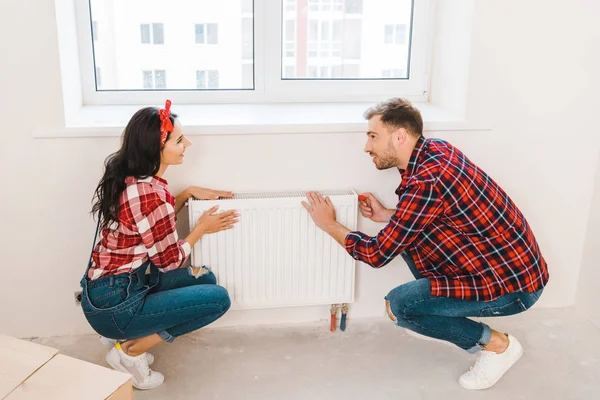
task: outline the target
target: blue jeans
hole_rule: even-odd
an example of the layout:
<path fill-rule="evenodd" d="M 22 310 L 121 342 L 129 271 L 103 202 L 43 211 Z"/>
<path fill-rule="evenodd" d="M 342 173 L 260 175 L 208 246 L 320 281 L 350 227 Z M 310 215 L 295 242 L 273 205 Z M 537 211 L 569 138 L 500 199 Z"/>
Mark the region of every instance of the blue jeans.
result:
<path fill-rule="evenodd" d="M 385 298 L 389 303 L 390 310 L 395 318 L 398 325 L 429 337 L 444 340 L 452 343 L 470 353 L 475 353 L 486 346 L 491 339 L 492 331 L 488 325 L 471 320 L 465 317 L 492 317 L 514 315 L 527 310 L 537 302 L 543 290 L 532 293 L 517 292 L 508 294 L 490 302 L 461 300 L 452 298 L 432 296 L 430 292 L 430 281 L 419 273 L 409 253 L 404 251 L 402 255 L 416 279 L 392 290 Z"/>
<path fill-rule="evenodd" d="M 165 342 L 172 342 L 174 338 L 206 326 L 221 317 L 230 307 L 230 298 L 225 288 L 216 285 L 215 275 L 211 272 L 196 278 L 189 274 L 187 267 L 164 273 L 159 272 L 155 266 L 148 262 L 130 274 L 123 274 L 101 278 L 89 282 L 85 275 L 81 282 L 83 290 L 82 297 L 82 307 L 86 318 L 95 331 L 105 337 L 122 340 L 134 339 L 157 333 Z M 151 269 L 150 275 L 145 274 L 148 264 Z"/>

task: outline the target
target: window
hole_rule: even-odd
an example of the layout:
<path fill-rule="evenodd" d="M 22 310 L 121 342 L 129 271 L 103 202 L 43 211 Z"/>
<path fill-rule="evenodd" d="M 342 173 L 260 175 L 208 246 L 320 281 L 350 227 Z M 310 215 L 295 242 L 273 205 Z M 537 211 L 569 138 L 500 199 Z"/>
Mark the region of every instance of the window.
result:
<path fill-rule="evenodd" d="M 217 24 L 211 23 L 209 24 L 196 24 L 195 26 L 196 44 L 218 44 L 218 28 Z"/>
<path fill-rule="evenodd" d="M 285 32 L 283 40 L 284 42 L 284 47 L 283 52 L 285 58 L 295 57 L 296 53 L 296 42 L 297 44 L 296 35 L 296 22 L 293 20 L 285 20 Z"/>
<path fill-rule="evenodd" d="M 284 11 L 288 12 L 292 12 L 296 11 L 296 0 L 285 0 L 285 2 Z"/>
<path fill-rule="evenodd" d="M 245 14 L 249 14 L 253 13 L 253 1 L 251 0 L 241 0 L 241 12 Z"/>
<path fill-rule="evenodd" d="M 383 69 L 381 75 L 382 73 L 382 77 L 387 78 L 406 78 L 406 70 L 400 69 Z"/>
<path fill-rule="evenodd" d="M 153 43 L 156 44 L 164 44 L 164 40 L 163 25 L 162 23 L 158 23 L 156 24 L 152 24 L 153 39 Z"/>
<path fill-rule="evenodd" d="M 143 71 L 143 89 L 166 89 L 166 70 L 155 70 L 153 71 Z"/>
<path fill-rule="evenodd" d="M 219 89 L 219 71 L 215 70 L 209 70 L 207 71 L 196 71 L 196 75 L 197 89 Z"/>
<path fill-rule="evenodd" d="M 96 84 L 97 88 L 101 88 L 102 86 L 102 81 L 101 68 L 96 68 L 95 73 Z"/>
<path fill-rule="evenodd" d="M 96 86 L 99 88 L 103 87 L 102 86 L 102 71 L 100 68 L 96 68 Z"/>
<path fill-rule="evenodd" d="M 243 86 L 245 87 L 252 88 L 254 84 L 254 69 L 252 64 L 243 64 L 242 67 L 242 78 Z"/>
<path fill-rule="evenodd" d="M 98 25 L 97 21 L 93 21 L 92 24 L 92 37 L 94 41 L 98 41 Z"/>
<path fill-rule="evenodd" d="M 345 0 L 345 11 L 350 14 L 362 14 L 363 10 L 363 1 L 361 0 Z"/>
<path fill-rule="evenodd" d="M 141 34 L 141 44 L 164 44 L 164 29 L 162 23 L 155 23 L 151 24 L 140 24 Z"/>
<path fill-rule="evenodd" d="M 253 18 L 242 18 L 242 36 L 241 40 L 242 44 L 242 60 L 252 60 L 254 56 L 253 31 Z"/>
<path fill-rule="evenodd" d="M 151 43 L 150 29 L 150 25 L 146 24 L 142 24 L 140 28 L 141 28 L 141 43 L 143 44 L 147 44 Z"/>
<path fill-rule="evenodd" d="M 295 66 L 286 66 L 285 68 L 284 77 L 287 78 L 292 78 L 296 76 Z"/>
<path fill-rule="evenodd" d="M 206 25 L 204 24 L 196 24 L 195 27 L 195 43 L 198 44 L 205 44 L 206 42 Z"/>
<path fill-rule="evenodd" d="M 137 6 L 140 0 L 120 0 L 116 2 L 89 0 L 76 3 L 79 28 L 88 35 L 78 34 L 84 104 L 158 104 L 165 98 L 164 90 L 175 103 L 231 103 L 292 101 L 296 102 L 369 101 L 399 94 L 415 100 L 427 98 L 431 27 L 427 24 L 432 20 L 429 0 L 223 0 L 216 2 L 185 0 L 169 3 L 169 12 L 149 1 L 142 14 Z M 102 28 L 102 42 L 98 42 L 98 27 Z M 102 69 L 102 77 L 95 77 L 96 68 Z"/>
<path fill-rule="evenodd" d="M 391 44 L 402 45 L 407 44 L 407 24 L 397 24 L 395 25 L 385 25 L 384 30 L 385 28 L 384 41 L 387 44 Z"/>

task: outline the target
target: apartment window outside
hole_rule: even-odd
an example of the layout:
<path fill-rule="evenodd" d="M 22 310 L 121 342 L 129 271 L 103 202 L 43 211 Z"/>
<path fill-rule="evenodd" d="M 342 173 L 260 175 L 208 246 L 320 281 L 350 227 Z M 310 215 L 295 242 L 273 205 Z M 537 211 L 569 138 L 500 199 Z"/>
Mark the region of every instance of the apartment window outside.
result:
<path fill-rule="evenodd" d="M 141 38 L 141 44 L 164 44 L 164 23 L 153 23 L 151 24 L 140 24 Z"/>
<path fill-rule="evenodd" d="M 386 44 L 390 44 L 403 45 L 407 43 L 407 28 L 406 24 L 396 24 L 394 25 L 385 25 L 384 41 Z"/>
<path fill-rule="evenodd" d="M 195 40 L 196 44 L 218 44 L 218 25 L 213 23 L 209 23 L 205 24 L 195 24 Z"/>
<path fill-rule="evenodd" d="M 143 89 L 166 89 L 166 70 L 144 70 L 143 73 Z"/>
<path fill-rule="evenodd" d="M 306 101 L 348 101 L 345 92 L 358 99 L 386 95 L 423 96 L 428 86 L 427 71 L 429 5 L 430 0 L 261 0 L 224 0 L 217 2 L 206 0 L 171 0 L 167 14 L 162 7 L 149 6 L 141 16 L 139 10 L 140 0 L 122 0 L 110 3 L 104 0 L 87 0 L 87 18 L 80 21 L 83 30 L 87 27 L 90 52 L 81 51 L 82 81 L 84 104 L 130 104 L 157 103 L 165 96 L 164 91 L 175 101 L 190 103 Z M 97 83 L 96 68 L 109 72 L 100 77 L 101 85 Z M 162 64 L 160 70 L 146 68 L 157 60 Z M 102 27 L 102 47 L 98 41 L 98 26 Z M 198 15 L 209 20 L 198 22 Z"/>
<path fill-rule="evenodd" d="M 204 71 L 196 71 L 197 89 L 219 89 L 219 71 L 215 70 L 206 70 Z"/>

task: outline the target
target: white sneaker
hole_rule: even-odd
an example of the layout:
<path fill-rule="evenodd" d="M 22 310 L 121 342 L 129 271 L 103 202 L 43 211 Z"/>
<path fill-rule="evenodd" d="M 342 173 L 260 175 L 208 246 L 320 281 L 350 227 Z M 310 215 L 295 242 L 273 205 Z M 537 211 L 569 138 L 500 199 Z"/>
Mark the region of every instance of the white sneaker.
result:
<path fill-rule="evenodd" d="M 477 390 L 486 389 L 495 385 L 500 379 L 519 359 L 523 353 L 523 347 L 515 337 L 508 335 L 509 343 L 508 347 L 503 353 L 499 354 L 487 351 L 481 351 L 481 354 L 473 367 L 467 372 L 462 375 L 459 380 L 460 385 L 466 389 Z"/>
<path fill-rule="evenodd" d="M 101 336 L 100 335 L 99 341 L 109 350 L 110 350 L 116 345 L 117 341 L 118 340 L 108 338 Z M 153 364 L 155 359 L 153 355 L 147 352 L 143 354 L 149 366 Z"/>
<path fill-rule="evenodd" d="M 452 347 L 456 347 L 455 345 L 447 341 L 434 338 L 423 335 L 413 331 L 409 329 L 405 329 L 405 331 L 408 335 L 418 339 L 427 341 L 436 342 L 448 346 Z"/>
<path fill-rule="evenodd" d="M 164 376 L 160 373 L 150 369 L 143 355 L 133 357 L 126 354 L 120 348 L 120 344 L 118 344 L 110 350 L 106 356 L 106 360 L 111 367 L 118 371 L 126 373 L 132 376 L 132 383 L 135 388 L 142 390 L 146 390 L 155 388 L 161 385 L 164 381 Z"/>

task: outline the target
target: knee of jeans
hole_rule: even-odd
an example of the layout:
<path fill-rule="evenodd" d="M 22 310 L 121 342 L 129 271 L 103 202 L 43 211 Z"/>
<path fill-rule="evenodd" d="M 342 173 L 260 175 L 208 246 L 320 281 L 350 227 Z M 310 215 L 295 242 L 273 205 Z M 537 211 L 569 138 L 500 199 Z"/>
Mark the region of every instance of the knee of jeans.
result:
<path fill-rule="evenodd" d="M 386 296 L 386 300 L 389 302 L 388 311 L 399 320 L 403 319 L 406 313 L 408 305 L 411 301 L 410 294 L 401 286 L 394 289 Z"/>
<path fill-rule="evenodd" d="M 226 289 L 220 286 L 218 286 L 219 289 L 217 297 L 215 300 L 221 307 L 222 308 L 221 313 L 224 314 L 230 309 L 231 305 L 231 300 L 229 295 Z"/>
<path fill-rule="evenodd" d="M 216 284 L 217 282 L 217 280 L 215 275 L 211 270 L 207 270 L 209 271 L 205 274 L 204 278 L 208 284 Z"/>
<path fill-rule="evenodd" d="M 410 325 L 404 314 L 401 312 L 397 311 L 397 309 L 393 308 L 390 302 L 386 300 L 386 310 L 389 318 L 397 325 L 401 327 L 409 327 Z"/>

